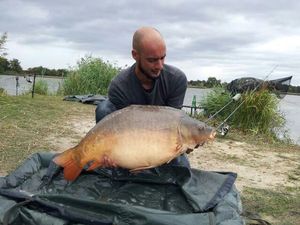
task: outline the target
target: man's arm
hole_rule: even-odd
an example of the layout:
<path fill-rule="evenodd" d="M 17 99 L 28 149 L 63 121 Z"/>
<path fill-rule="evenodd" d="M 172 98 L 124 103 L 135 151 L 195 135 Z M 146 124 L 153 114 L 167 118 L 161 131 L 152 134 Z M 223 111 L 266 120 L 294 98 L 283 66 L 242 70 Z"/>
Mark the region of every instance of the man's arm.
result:
<path fill-rule="evenodd" d="M 177 72 L 176 70 L 176 80 L 170 82 L 174 82 L 173 86 L 172 84 L 171 92 L 169 96 L 166 104 L 169 106 L 180 109 L 181 108 L 182 108 L 186 91 L 187 87 L 187 79 L 185 75 L 182 71 L 178 70 Z"/>
<path fill-rule="evenodd" d="M 118 85 L 113 81 L 112 81 L 109 87 L 108 93 L 108 97 L 110 101 L 114 104 L 117 109 L 121 109 L 129 105 L 128 99 L 126 97 L 119 85 Z"/>

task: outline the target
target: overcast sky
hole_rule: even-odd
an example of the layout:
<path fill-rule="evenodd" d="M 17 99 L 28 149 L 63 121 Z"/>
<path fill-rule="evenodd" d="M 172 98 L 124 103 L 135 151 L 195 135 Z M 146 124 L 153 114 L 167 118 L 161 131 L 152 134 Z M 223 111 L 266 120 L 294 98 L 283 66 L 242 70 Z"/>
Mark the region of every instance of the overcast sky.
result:
<path fill-rule="evenodd" d="M 131 45 L 132 35 L 136 29 L 142 26 L 152 26 L 160 30 L 167 43 L 167 54 L 166 63 L 176 66 L 185 72 L 189 80 L 205 80 L 209 77 L 215 77 L 229 83 L 232 79 L 248 76 L 263 79 L 275 79 L 287 76 L 293 75 L 292 85 L 300 85 L 300 0 L 294 0 L 200 0 L 154 0 L 150 1 L 136 0 L 91 0 L 87 1 L 77 0 L 23 0 L 0 0 L 0 34 L 8 32 L 8 40 L 6 46 L 9 59 L 15 58 L 19 59 L 23 68 L 42 66 L 56 69 L 73 67 L 80 58 L 86 55 L 90 55 L 104 59 L 123 67 L 134 62 L 131 56 Z M 266 77 L 275 66 L 277 66 L 273 73 Z"/>

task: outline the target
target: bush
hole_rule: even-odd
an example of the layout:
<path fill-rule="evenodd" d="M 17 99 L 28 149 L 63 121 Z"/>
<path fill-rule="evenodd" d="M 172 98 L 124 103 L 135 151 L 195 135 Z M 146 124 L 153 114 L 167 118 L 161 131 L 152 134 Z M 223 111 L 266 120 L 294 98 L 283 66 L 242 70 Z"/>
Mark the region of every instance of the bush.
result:
<path fill-rule="evenodd" d="M 217 113 L 216 118 L 219 120 L 224 120 L 232 111 L 234 107 L 235 109 L 235 105 L 229 105 L 228 107 L 223 107 L 231 101 L 231 96 L 229 92 L 224 90 L 223 88 L 214 88 L 212 91 L 208 92 L 208 93 L 200 102 L 200 106 L 203 107 L 205 116 L 211 116 Z M 221 110 L 223 108 L 225 109 Z"/>
<path fill-rule="evenodd" d="M 107 95 L 109 85 L 112 79 L 121 69 L 113 65 L 108 62 L 104 62 L 98 58 L 93 58 L 89 56 L 81 59 L 77 64 L 77 68 L 69 72 L 63 84 L 63 91 L 65 95 L 84 94 L 96 94 Z"/>
<path fill-rule="evenodd" d="M 48 85 L 46 81 L 42 80 L 39 80 L 35 82 L 34 93 L 42 95 L 48 95 Z M 31 93 L 32 91 L 32 86 L 30 92 Z"/>
<path fill-rule="evenodd" d="M 63 96 L 64 94 L 64 90 L 62 82 L 61 84 L 60 82 L 57 90 L 55 94 L 58 96 Z"/>
<path fill-rule="evenodd" d="M 7 93 L 4 88 L 0 88 L 0 96 L 6 96 L 7 94 Z"/>
<path fill-rule="evenodd" d="M 229 105 L 216 115 L 216 119 L 220 122 L 225 120 L 231 127 L 239 129 L 245 132 L 248 132 L 256 134 L 262 134 L 277 139 L 279 133 L 283 128 L 286 121 L 283 115 L 279 110 L 279 99 L 267 90 L 263 90 L 255 92 L 251 92 L 243 93 L 241 97 L 238 101 L 233 101 L 229 92 L 221 89 L 216 89 L 208 94 L 201 102 L 205 115 L 212 115 L 219 111 L 223 107 L 227 104 Z M 227 117 L 233 112 L 234 112 L 230 118 Z"/>

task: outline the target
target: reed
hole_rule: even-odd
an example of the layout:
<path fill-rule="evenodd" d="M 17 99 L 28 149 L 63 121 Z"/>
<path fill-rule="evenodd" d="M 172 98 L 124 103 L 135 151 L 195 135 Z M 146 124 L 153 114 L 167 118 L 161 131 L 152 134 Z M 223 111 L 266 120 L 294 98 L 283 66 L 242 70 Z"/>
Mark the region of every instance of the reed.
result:
<path fill-rule="evenodd" d="M 49 94 L 49 90 L 47 82 L 43 80 L 39 80 L 35 82 L 34 93 L 42 95 L 47 95 Z M 30 93 L 32 92 L 32 88 L 31 87 Z"/>
<path fill-rule="evenodd" d="M 4 88 L 0 88 L 0 96 L 6 96 L 7 94 L 7 93 Z"/>
<path fill-rule="evenodd" d="M 64 81 L 63 86 L 63 91 L 64 95 L 95 94 L 107 95 L 108 89 L 111 79 L 121 70 L 113 64 L 106 62 L 99 58 L 94 58 L 90 56 L 86 56 L 88 57 L 83 58 L 77 63 L 77 67 L 72 70 L 68 71 L 67 77 Z"/>
<path fill-rule="evenodd" d="M 278 139 L 278 133 L 284 133 L 284 127 L 286 120 L 279 108 L 279 100 L 276 96 L 265 89 L 260 91 L 243 93 L 241 98 L 237 101 L 233 101 L 229 92 L 223 89 L 215 89 L 203 99 L 200 104 L 204 109 L 204 115 L 207 116 L 215 114 L 219 110 L 229 102 L 232 101 L 226 108 L 216 115 L 216 121 L 220 122 L 225 120 L 232 128 L 236 128 L 247 133 L 258 134 L 262 134 L 273 139 Z M 228 116 L 237 108 L 238 108 L 229 119 Z"/>

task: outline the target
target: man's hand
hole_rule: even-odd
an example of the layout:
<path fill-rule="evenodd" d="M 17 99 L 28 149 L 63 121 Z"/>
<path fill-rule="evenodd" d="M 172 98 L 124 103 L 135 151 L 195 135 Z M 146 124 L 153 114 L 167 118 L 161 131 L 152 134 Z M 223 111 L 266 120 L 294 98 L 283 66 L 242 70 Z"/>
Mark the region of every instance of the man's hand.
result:
<path fill-rule="evenodd" d="M 103 158 L 103 167 L 112 167 L 116 168 L 117 166 L 117 165 L 112 159 L 105 155 Z"/>
<path fill-rule="evenodd" d="M 186 152 L 187 154 L 191 154 L 189 153 L 193 152 L 194 149 L 187 149 Z"/>

